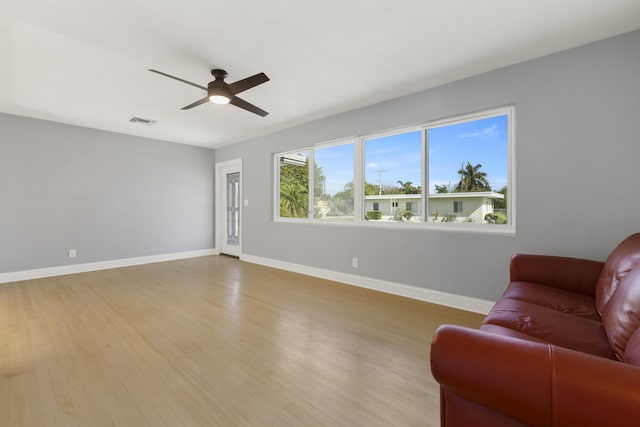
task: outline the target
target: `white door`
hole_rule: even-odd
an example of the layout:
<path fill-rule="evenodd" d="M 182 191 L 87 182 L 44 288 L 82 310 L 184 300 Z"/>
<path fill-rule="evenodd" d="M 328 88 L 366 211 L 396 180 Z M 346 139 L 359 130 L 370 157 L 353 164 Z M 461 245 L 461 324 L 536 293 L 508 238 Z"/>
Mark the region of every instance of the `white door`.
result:
<path fill-rule="evenodd" d="M 218 192 L 216 203 L 218 207 L 216 224 L 217 238 L 221 253 L 239 257 L 241 254 L 241 207 L 242 203 L 241 186 L 241 160 L 221 163 L 217 165 Z"/>

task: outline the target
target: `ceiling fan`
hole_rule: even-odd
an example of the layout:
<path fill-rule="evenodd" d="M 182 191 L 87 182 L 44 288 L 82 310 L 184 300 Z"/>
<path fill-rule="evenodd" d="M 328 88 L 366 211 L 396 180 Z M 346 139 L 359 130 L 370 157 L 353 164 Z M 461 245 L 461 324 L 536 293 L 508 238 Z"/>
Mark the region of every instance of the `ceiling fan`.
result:
<path fill-rule="evenodd" d="M 266 74 L 262 73 L 240 80 L 230 84 L 223 81 L 227 76 L 227 71 L 220 69 L 211 69 L 211 73 L 216 79 L 208 83 L 207 87 L 202 86 L 174 76 L 150 68 L 149 71 L 165 76 L 207 91 L 207 96 L 197 101 L 182 108 L 182 110 L 187 110 L 205 103 L 208 101 L 219 104 L 231 104 L 263 117 L 269 113 L 248 102 L 236 96 L 238 94 L 266 82 L 270 80 Z"/>

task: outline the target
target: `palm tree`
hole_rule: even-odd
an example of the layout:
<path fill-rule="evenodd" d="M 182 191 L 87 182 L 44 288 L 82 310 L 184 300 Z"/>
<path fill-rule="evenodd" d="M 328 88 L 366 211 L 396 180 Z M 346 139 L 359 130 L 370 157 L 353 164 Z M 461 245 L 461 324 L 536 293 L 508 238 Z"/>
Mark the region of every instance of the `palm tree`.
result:
<path fill-rule="evenodd" d="M 453 190 L 455 192 L 469 192 L 490 191 L 491 187 L 486 177 L 486 173 L 480 171 L 482 164 L 477 164 L 473 166 L 467 161 L 467 165 L 461 168 L 457 173 L 460 174 L 461 178 L 459 182 Z"/>
<path fill-rule="evenodd" d="M 308 215 L 308 192 L 306 187 L 299 183 L 289 181 L 287 182 L 282 182 L 280 188 L 280 217 L 301 218 L 306 218 Z"/>
<path fill-rule="evenodd" d="M 403 194 L 419 194 L 421 191 L 420 187 L 415 187 L 411 181 L 404 182 L 398 179 L 397 183 L 399 184 L 402 189 Z"/>
<path fill-rule="evenodd" d="M 309 188 L 308 169 L 308 161 L 303 165 L 284 164 L 280 168 L 280 217 L 303 218 L 308 217 Z"/>
<path fill-rule="evenodd" d="M 381 193 L 381 189 L 382 188 L 377 185 L 366 182 L 365 183 L 365 187 L 364 192 L 365 190 L 365 195 L 378 195 L 380 190 L 380 194 Z"/>
<path fill-rule="evenodd" d="M 446 185 L 441 185 L 435 184 L 435 193 L 441 194 L 444 193 L 449 193 L 449 187 Z"/>

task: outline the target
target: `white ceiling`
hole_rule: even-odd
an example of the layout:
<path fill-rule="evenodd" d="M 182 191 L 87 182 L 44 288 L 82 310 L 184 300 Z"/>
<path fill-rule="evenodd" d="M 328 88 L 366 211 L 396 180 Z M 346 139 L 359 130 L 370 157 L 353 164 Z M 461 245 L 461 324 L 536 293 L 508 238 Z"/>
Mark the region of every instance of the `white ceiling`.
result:
<path fill-rule="evenodd" d="M 83 126 L 212 148 L 240 141 L 313 120 L 404 95 L 522 61 L 640 28 L 640 0 L 625 0 L 239 0 L 231 1 L 209 0 L 0 0 L 0 111 Z M 147 71 L 149 67 L 206 86 L 212 68 L 225 68 L 229 83 L 264 71 L 272 80 L 241 94 L 242 98 L 270 112 L 265 119 L 230 105 L 221 106 L 208 103 L 185 112 L 179 109 L 205 96 L 202 90 Z M 133 115 L 158 121 L 152 127 L 128 122 Z"/>

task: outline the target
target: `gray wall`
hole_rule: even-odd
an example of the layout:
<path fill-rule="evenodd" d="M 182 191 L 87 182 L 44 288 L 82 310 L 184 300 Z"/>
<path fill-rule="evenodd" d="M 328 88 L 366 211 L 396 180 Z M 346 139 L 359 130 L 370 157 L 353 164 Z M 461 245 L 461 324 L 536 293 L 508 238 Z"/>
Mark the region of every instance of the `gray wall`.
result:
<path fill-rule="evenodd" d="M 640 156 L 640 32 L 633 32 L 376 105 L 371 106 L 216 150 L 216 162 L 243 157 L 244 197 L 251 202 L 244 210 L 243 250 L 246 254 L 492 300 L 498 298 L 507 283 L 509 257 L 516 252 L 554 254 L 603 260 L 616 244 L 628 234 L 639 231 L 640 198 L 637 188 L 637 167 Z M 507 104 L 516 104 L 516 151 L 517 231 L 513 236 L 432 230 L 392 230 L 358 226 L 343 226 L 279 223 L 273 221 L 273 153 L 340 138 L 418 123 Z M 351 257 L 359 257 L 359 269 L 351 269 Z"/>
<path fill-rule="evenodd" d="M 0 113 L 0 273 L 64 265 L 180 252 L 213 248 L 213 186 L 214 150 L 169 143 Z M 66 252 L 73 247 L 78 250 L 78 258 L 69 260 Z"/>

